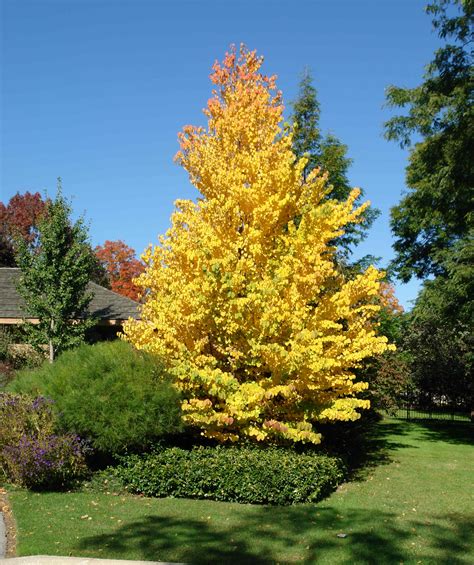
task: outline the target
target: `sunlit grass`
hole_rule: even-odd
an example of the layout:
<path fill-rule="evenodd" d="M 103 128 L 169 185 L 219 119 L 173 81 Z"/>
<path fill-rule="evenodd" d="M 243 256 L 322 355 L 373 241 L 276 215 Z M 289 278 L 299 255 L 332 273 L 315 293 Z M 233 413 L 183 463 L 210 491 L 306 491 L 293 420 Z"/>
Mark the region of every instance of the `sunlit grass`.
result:
<path fill-rule="evenodd" d="M 196 563 L 288 563 L 292 562 L 345 564 L 362 563 L 392 564 L 397 563 L 470 564 L 474 562 L 474 540 L 472 536 L 474 515 L 474 493 L 472 486 L 474 471 L 474 451 L 471 425 L 452 423 L 418 423 L 390 420 L 379 424 L 378 431 L 384 462 L 366 469 L 360 479 L 343 485 L 330 497 L 319 504 L 284 507 L 253 506 L 190 500 L 161 499 L 86 493 L 32 493 L 21 490 L 9 492 L 18 527 L 18 555 L 44 554 L 157 560 Z"/>

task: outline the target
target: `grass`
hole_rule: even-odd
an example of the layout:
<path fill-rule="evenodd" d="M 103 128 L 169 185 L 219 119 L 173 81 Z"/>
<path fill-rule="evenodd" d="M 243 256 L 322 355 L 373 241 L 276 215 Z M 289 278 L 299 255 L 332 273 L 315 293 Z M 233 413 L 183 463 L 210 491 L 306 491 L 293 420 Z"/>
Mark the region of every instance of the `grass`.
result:
<path fill-rule="evenodd" d="M 287 507 L 252 506 L 192 500 L 161 499 L 86 493 L 33 493 L 21 490 L 10 490 L 10 499 L 19 530 L 17 542 L 19 555 L 41 554 L 155 560 L 195 563 L 264 563 L 379 564 L 472 564 L 474 560 L 473 522 L 474 518 L 474 493 L 472 487 L 474 468 L 473 428 L 470 424 L 450 423 L 421 423 L 387 420 L 378 425 L 375 440 L 378 450 L 372 462 L 357 479 L 340 487 L 331 497 L 318 504 Z"/>

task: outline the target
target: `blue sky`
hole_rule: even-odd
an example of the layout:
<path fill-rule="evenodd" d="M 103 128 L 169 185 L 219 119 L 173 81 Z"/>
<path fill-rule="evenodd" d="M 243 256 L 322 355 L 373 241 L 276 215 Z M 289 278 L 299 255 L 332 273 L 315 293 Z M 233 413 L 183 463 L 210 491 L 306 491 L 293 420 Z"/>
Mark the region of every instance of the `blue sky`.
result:
<path fill-rule="evenodd" d="M 439 41 L 423 8 L 427 0 L 245 0 L 237 2 L 214 1 L 106 0 L 1 0 L 1 133 L 0 198 L 5 202 L 18 191 L 46 191 L 54 195 L 56 178 L 61 175 L 65 194 L 72 198 L 75 213 L 87 215 L 93 245 L 120 238 L 140 252 L 167 229 L 174 200 L 197 196 L 184 171 L 173 163 L 178 131 L 186 124 L 206 124 L 201 111 L 211 94 L 210 69 L 215 59 L 222 59 L 229 44 L 243 42 L 265 56 L 265 72 L 277 75 L 287 108 L 296 95 L 299 78 L 306 65 L 312 70 L 322 109 L 322 130 L 332 132 L 347 145 L 354 162 L 349 174 L 352 184 L 363 187 L 370 201 L 383 212 L 356 255 L 371 253 L 387 261 L 393 257 L 388 210 L 401 199 L 408 153 L 383 139 L 383 123 L 391 114 L 383 105 L 387 85 L 416 86 Z M 416 295 L 419 285 L 415 282 L 397 286 L 397 296 L 406 307 Z"/>

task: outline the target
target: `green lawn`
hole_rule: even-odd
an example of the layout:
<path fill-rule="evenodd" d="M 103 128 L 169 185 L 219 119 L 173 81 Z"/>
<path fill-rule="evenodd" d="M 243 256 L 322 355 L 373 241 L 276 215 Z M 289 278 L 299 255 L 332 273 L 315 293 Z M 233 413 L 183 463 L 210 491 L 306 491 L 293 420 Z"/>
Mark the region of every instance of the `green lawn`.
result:
<path fill-rule="evenodd" d="M 24 491 L 9 491 L 18 527 L 18 555 L 49 554 L 177 561 L 192 563 L 311 563 L 350 564 L 364 563 L 385 564 L 397 563 L 474 564 L 474 468 L 473 425 L 457 423 L 413 423 L 388 419 L 379 425 L 377 440 L 380 448 L 374 466 L 366 468 L 362 477 L 342 486 L 329 498 L 319 504 L 288 507 L 263 507 L 190 500 L 160 499 L 85 493 L 52 493 L 34 494 Z M 348 534 L 344 539 L 336 536 L 340 533 Z"/>

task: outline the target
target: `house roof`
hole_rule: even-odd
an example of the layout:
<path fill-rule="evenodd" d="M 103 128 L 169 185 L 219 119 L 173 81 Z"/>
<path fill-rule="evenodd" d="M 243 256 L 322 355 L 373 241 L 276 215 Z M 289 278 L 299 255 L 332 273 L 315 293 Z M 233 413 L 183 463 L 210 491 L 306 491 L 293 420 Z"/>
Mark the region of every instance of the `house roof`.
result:
<path fill-rule="evenodd" d="M 139 319 L 139 304 L 132 300 L 103 287 L 93 282 L 88 283 L 87 291 L 92 293 L 93 297 L 87 310 L 87 314 L 109 323 L 118 322 L 125 320 L 129 318 Z M 28 317 L 24 309 L 24 303 L 22 298 L 17 291 L 17 285 L 20 275 L 20 268 L 0 268 L 0 323 L 14 323 L 15 320 L 21 320 Z M 6 322 L 7 318 L 10 322 Z"/>

